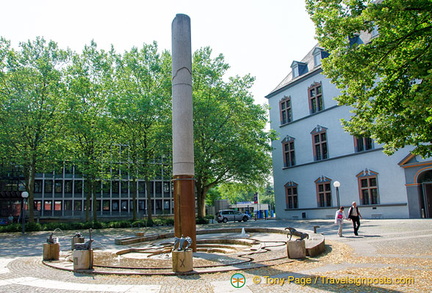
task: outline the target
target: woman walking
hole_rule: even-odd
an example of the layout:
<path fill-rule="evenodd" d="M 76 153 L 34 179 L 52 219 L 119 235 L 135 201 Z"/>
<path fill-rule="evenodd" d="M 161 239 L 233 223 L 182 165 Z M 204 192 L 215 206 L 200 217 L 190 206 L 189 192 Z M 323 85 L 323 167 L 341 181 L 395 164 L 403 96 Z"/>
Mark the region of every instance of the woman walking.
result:
<path fill-rule="evenodd" d="M 344 208 L 342 205 L 339 210 L 336 211 L 335 218 L 335 224 L 339 225 L 338 226 L 338 236 L 341 237 L 342 237 L 343 224 L 343 220 L 347 218 L 346 217 L 344 213 Z"/>

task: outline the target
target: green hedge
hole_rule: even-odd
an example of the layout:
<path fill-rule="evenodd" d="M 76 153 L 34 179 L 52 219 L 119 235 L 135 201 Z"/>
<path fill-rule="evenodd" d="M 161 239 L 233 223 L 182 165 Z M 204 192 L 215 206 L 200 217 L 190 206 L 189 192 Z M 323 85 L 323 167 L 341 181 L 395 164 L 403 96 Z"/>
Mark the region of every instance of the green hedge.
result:
<path fill-rule="evenodd" d="M 155 218 L 150 222 L 145 219 L 135 221 L 129 220 L 114 221 L 104 222 L 100 221 L 80 222 L 69 222 L 65 223 L 61 222 L 39 223 L 34 223 L 27 222 L 25 225 L 25 231 L 53 231 L 57 229 L 64 230 L 85 230 L 90 228 L 95 229 L 120 228 L 138 228 L 142 227 L 165 226 L 174 226 L 174 218 L 162 217 L 164 218 Z M 0 226 L 0 233 L 5 232 L 22 232 L 22 225 L 18 223 L 14 223 L 8 225 Z M 197 218 L 197 224 L 208 224 L 208 217 L 203 218 Z"/>

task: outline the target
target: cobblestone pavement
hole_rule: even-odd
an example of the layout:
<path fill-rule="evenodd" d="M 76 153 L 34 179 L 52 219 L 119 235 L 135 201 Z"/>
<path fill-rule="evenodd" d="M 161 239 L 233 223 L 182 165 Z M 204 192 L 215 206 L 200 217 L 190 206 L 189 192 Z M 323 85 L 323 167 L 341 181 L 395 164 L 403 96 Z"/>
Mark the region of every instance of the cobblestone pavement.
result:
<path fill-rule="evenodd" d="M 241 223 L 211 224 L 197 227 L 197 229 L 207 229 L 225 227 L 294 227 L 300 230 L 313 230 L 313 226 L 320 226 L 317 231 L 324 234 L 326 239 L 326 251 L 323 255 L 264 268 L 207 274 L 167 276 L 132 276 L 80 274 L 56 269 L 42 265 L 42 247 L 49 235 L 49 232 L 19 233 L 1 234 L 2 244 L 0 248 L 0 292 L 39 292 L 43 293 L 62 292 L 66 293 L 79 292 L 259 292 L 432 292 L 432 219 L 405 219 L 401 220 L 373 219 L 366 219 L 362 221 L 358 236 L 353 235 L 351 224 L 346 221 L 344 229 L 344 237 L 338 237 L 336 233 L 337 227 L 329 220 L 264 220 Z M 116 250 L 124 247 L 114 245 L 114 238 L 130 236 L 143 229 L 94 230 L 91 237 L 95 239 L 95 246 L 105 250 Z M 63 249 L 68 250 L 73 232 L 54 231 L 54 237 L 58 237 Z M 172 232 L 172 227 L 155 227 L 146 232 Z M 89 231 L 80 231 L 87 239 Z"/>

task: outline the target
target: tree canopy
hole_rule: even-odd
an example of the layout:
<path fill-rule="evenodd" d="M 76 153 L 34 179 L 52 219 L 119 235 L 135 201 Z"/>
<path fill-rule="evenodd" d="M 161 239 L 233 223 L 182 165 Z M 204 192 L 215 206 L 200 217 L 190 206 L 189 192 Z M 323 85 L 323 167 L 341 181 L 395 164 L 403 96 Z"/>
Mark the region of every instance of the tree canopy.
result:
<path fill-rule="evenodd" d="M 55 42 L 48 42 L 41 38 L 31 41 L 20 43 L 20 50 L 15 50 L 10 47 L 10 43 L 1 37 L 0 42 L 0 156 L 11 165 L 20 166 L 23 170 L 24 181 L 23 185 L 29 193 L 29 201 L 33 200 L 34 177 L 36 172 L 44 168 L 54 169 L 54 164 L 59 158 L 59 150 L 56 146 L 60 137 L 61 129 L 58 122 L 60 115 L 60 98 L 64 93 L 64 86 L 61 81 L 63 68 L 68 61 L 68 53 L 58 48 Z M 29 214 L 31 220 L 33 220 L 33 205 L 30 205 Z"/>
<path fill-rule="evenodd" d="M 150 180 L 171 177 L 171 57 L 169 52 L 158 53 L 157 42 L 119 54 L 112 48 L 108 51 L 99 49 L 93 41 L 80 53 L 59 49 L 55 42 L 38 38 L 19 45 L 19 49 L 12 49 L 8 40 L 0 39 L 0 157 L 10 165 L 24 167 L 25 187 L 29 194 L 29 202 L 33 201 L 35 173 L 53 172 L 55 163 L 75 167 L 85 179 L 84 187 L 86 220 L 90 220 L 90 210 L 94 221 L 100 209 L 101 187 L 111 179 L 117 179 L 115 183 L 130 186 L 132 203 L 133 218 L 136 217 L 138 196 L 137 179 L 146 181 L 148 199 L 147 214 L 151 218 L 151 202 L 155 199 L 151 196 Z M 195 138 L 195 173 L 199 215 L 203 216 L 205 212 L 205 195 L 210 188 L 225 182 L 235 182 L 252 185 L 266 181 L 271 172 L 270 141 L 272 134 L 265 130 L 267 119 L 267 108 L 255 104 L 250 89 L 255 79 L 249 75 L 225 78 L 228 67 L 222 54 L 212 59 L 210 47 L 195 51 L 193 64 L 194 131 Z M 29 204 L 31 212 L 34 206 Z"/>
<path fill-rule="evenodd" d="M 208 47 L 195 51 L 193 61 L 193 88 L 194 110 L 195 170 L 198 210 L 198 217 L 205 216 L 205 199 L 207 191 L 218 184 L 229 182 L 238 182 L 251 185 L 266 182 L 271 171 L 270 140 L 273 136 L 271 132 L 265 131 L 265 127 L 267 120 L 267 111 L 265 107 L 255 104 L 252 96 L 249 90 L 253 84 L 254 78 L 249 75 L 231 77 L 225 81 L 224 76 L 229 66 L 225 61 L 223 55 L 219 55 L 215 58 L 211 57 L 212 50 Z"/>
<path fill-rule="evenodd" d="M 385 153 L 392 154 L 399 149 L 409 145 L 416 147 L 413 153 L 428 157 L 432 154 L 432 1 L 426 0 L 307 0 L 307 9 L 316 26 L 316 32 L 319 43 L 331 55 L 322 61 L 324 72 L 343 93 L 337 99 L 339 104 L 353 107 L 353 116 L 348 120 L 342 121 L 346 130 L 357 137 L 370 137 L 384 146 Z"/>

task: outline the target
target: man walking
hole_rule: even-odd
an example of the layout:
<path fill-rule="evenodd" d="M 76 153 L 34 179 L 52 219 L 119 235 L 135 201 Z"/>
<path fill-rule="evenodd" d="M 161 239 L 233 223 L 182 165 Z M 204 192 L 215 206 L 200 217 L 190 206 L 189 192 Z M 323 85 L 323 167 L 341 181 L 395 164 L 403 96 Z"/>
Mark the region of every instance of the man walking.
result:
<path fill-rule="evenodd" d="M 362 218 L 362 217 L 358 209 L 356 202 L 354 201 L 348 212 L 348 218 L 352 220 L 353 224 L 354 232 L 355 235 L 358 235 L 358 230 L 360 226 L 360 218 Z"/>

